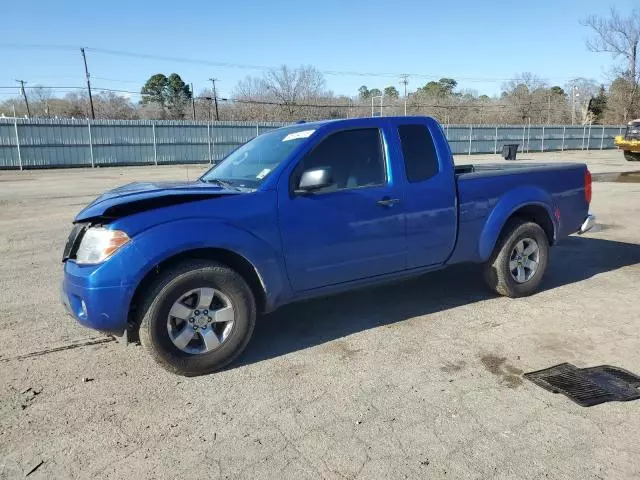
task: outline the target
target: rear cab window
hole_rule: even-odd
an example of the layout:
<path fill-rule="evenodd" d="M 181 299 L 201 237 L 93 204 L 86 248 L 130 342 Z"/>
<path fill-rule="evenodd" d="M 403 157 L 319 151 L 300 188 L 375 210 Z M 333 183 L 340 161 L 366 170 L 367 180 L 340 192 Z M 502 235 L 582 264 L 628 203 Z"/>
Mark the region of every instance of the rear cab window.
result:
<path fill-rule="evenodd" d="M 404 159 L 405 169 L 407 180 L 411 183 L 421 182 L 433 177 L 439 173 L 439 166 L 438 157 L 432 136 L 426 125 L 420 124 L 407 124 L 398 126 L 398 130 Z"/>

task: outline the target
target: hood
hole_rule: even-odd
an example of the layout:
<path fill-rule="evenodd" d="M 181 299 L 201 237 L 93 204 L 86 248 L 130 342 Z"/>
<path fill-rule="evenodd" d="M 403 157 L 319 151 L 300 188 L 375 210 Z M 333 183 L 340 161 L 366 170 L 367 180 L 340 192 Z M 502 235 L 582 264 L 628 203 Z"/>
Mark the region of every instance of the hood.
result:
<path fill-rule="evenodd" d="M 109 191 L 99 197 L 81 211 L 76 217 L 74 223 L 93 219 L 108 221 L 149 210 L 185 203 L 224 196 L 241 194 L 241 191 L 227 189 L 216 185 L 203 182 L 196 181 L 194 182 L 138 182 L 125 185 Z"/>

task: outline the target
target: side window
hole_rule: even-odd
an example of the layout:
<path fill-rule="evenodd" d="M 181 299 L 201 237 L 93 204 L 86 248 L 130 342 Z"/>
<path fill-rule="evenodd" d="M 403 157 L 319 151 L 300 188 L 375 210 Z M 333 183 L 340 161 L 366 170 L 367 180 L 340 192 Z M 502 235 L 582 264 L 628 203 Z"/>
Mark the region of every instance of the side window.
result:
<path fill-rule="evenodd" d="M 381 135 L 378 128 L 346 130 L 332 134 L 326 138 L 312 151 L 306 156 L 302 163 L 302 168 L 297 171 L 298 176 L 297 181 L 304 170 L 325 167 L 330 168 L 333 182 L 331 186 L 319 191 L 323 192 L 362 187 L 381 185 L 385 183 L 385 164 L 383 152 Z"/>
<path fill-rule="evenodd" d="M 401 125 L 398 128 L 405 165 L 405 169 L 408 181 L 413 183 L 423 181 L 436 175 L 439 171 L 439 165 L 436 151 L 432 136 L 428 129 L 425 125 L 415 124 Z"/>

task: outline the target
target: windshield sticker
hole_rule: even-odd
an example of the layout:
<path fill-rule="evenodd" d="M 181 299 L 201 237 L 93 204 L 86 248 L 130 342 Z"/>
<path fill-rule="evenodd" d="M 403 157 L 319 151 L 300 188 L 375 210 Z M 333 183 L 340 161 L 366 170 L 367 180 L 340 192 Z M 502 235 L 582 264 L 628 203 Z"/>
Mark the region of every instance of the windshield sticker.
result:
<path fill-rule="evenodd" d="M 256 178 L 260 180 L 267 176 L 270 173 L 271 169 L 267 168 L 264 169 L 256 175 Z"/>
<path fill-rule="evenodd" d="M 301 131 L 289 134 L 282 139 L 282 142 L 284 142 L 297 139 L 307 138 L 316 131 L 314 130 L 303 130 L 305 131 Z"/>

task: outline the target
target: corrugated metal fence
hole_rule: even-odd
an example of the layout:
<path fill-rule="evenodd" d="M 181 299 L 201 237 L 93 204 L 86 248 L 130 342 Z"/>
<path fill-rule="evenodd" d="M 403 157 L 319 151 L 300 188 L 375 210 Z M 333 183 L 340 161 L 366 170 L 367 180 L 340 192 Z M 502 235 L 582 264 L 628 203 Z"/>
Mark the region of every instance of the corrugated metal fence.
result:
<path fill-rule="evenodd" d="M 0 119 L 0 169 L 45 168 L 57 167 L 203 163 L 214 163 L 225 157 L 231 150 L 259 134 L 283 125 L 283 123 L 227 122 L 204 123 L 177 121 L 142 121 L 43 119 Z M 454 154 L 489 153 L 500 152 L 504 143 L 519 143 L 519 151 L 540 151 L 580 149 L 588 150 L 613 148 L 613 137 L 624 131 L 622 126 L 537 126 L 449 125 L 444 127 Z"/>
<path fill-rule="evenodd" d="M 575 150 L 598 150 L 614 148 L 614 136 L 623 134 L 625 126 L 584 125 L 513 125 L 509 126 L 493 125 L 450 125 L 444 127 L 453 154 L 493 153 L 500 153 L 504 144 L 519 144 L 518 152 L 537 152 Z"/>

